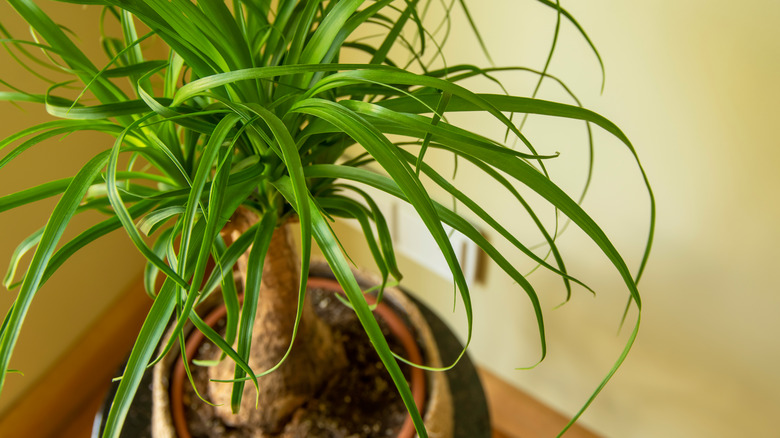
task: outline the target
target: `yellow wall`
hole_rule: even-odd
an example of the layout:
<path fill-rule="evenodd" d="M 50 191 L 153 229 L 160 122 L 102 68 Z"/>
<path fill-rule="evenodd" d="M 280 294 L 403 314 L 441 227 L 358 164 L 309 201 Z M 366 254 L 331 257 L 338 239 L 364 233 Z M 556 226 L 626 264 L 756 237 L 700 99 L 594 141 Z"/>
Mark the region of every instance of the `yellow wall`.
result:
<path fill-rule="evenodd" d="M 775 418 L 780 409 L 780 323 L 776 315 L 780 305 L 777 283 L 773 274 L 780 259 L 780 209 L 776 192 L 780 184 L 780 150 L 776 133 L 780 87 L 777 78 L 780 62 L 780 2 L 675 1 L 627 2 L 598 0 L 586 2 L 562 2 L 588 31 L 606 62 L 607 80 L 603 96 L 599 94 L 599 71 L 593 55 L 566 23 L 550 71 L 566 80 L 587 106 L 615 121 L 632 139 L 651 178 L 658 201 L 658 227 L 653 256 L 641 286 L 645 307 L 639 339 L 627 362 L 582 419 L 584 423 L 609 437 L 696 437 L 776 436 Z M 471 353 L 479 363 L 569 415 L 575 413 L 617 357 L 627 334 L 615 335 L 626 293 L 603 257 L 595 257 L 591 246 L 572 228 L 560 241 L 569 254 L 568 268 L 596 288 L 600 297 L 592 299 L 582 290 L 575 291 L 573 302 L 554 311 L 564 295 L 557 281 L 539 271 L 532 276 L 544 297 L 550 348 L 548 359 L 533 371 L 517 371 L 513 368 L 534 364 L 538 350 L 533 319 L 524 294 L 496 269 L 488 269 L 487 282 L 474 288 L 475 326 Z M 597 177 L 584 206 L 602 225 L 635 267 L 646 230 L 647 203 L 636 169 L 621 146 L 602 132 L 597 132 Z M 531 2 L 495 0 L 473 7 L 474 19 L 481 25 L 497 65 L 543 66 L 556 15 Z M 581 125 L 530 118 L 525 131 L 545 151 L 561 151 L 563 163 L 576 163 L 582 156 Z M 404 285 L 437 307 L 465 337 L 462 314 L 451 314 L 451 286 L 406 262 Z M 449 63 L 472 61 L 479 52 L 462 20 L 455 25 L 447 54 Z M 494 191 L 480 187 L 479 196 L 491 205 L 498 218 L 512 224 L 516 218 L 505 197 L 488 199 Z M 576 188 L 582 177 L 581 167 L 569 174 L 564 164 L 552 172 L 568 187 Z M 541 97 L 565 99 L 552 83 L 543 85 Z M 533 86 L 519 74 L 515 92 L 529 93 Z"/>
<path fill-rule="evenodd" d="M 0 400 L 0 415 L 44 374 L 57 372 L 57 360 L 89 327 L 129 284 L 139 276 L 143 263 L 127 237 L 118 233 L 113 233 L 78 253 L 39 291 L 30 309 L 11 362 L 11 368 L 22 370 L 25 376 L 8 375 Z M 109 136 L 75 134 L 63 140 L 54 139 L 28 150 L 0 171 L 0 196 L 56 179 L 71 176 L 95 153 L 110 148 L 113 142 Z M 0 265 L 3 276 L 13 250 L 22 239 L 44 225 L 55 200 L 45 200 L 0 215 Z M 79 32 L 80 37 L 89 44 L 95 57 L 100 55 L 96 28 L 97 10 L 87 8 L 77 15 L 80 6 L 47 3 L 47 10 L 61 17 L 67 17 L 68 25 Z M 21 129 L 50 119 L 41 106 L 23 105 L 24 111 L 8 103 L 0 103 L 0 139 Z M 14 85 L 39 94 L 47 88 L 40 82 L 30 81 L 24 71 L 16 65 L 6 51 L 0 52 L 1 78 Z M 0 17 L 11 33 L 21 38 L 29 38 L 28 29 L 22 26 L 7 2 L 1 2 Z M 63 239 L 71 238 L 101 218 L 97 213 L 74 220 Z M 18 290 L 10 291 L 0 290 L 0 310 L 4 316 Z"/>

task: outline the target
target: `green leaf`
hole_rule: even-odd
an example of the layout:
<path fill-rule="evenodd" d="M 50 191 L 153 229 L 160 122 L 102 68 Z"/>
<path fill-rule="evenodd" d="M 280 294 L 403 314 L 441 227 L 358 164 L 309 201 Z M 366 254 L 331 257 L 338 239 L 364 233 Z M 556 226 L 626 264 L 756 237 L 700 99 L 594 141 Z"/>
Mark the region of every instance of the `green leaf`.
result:
<path fill-rule="evenodd" d="M 238 335 L 237 353 L 243 360 L 248 361 L 252 337 L 252 333 L 257 307 L 265 257 L 268 250 L 278 217 L 275 211 L 271 211 L 264 214 L 254 235 L 254 240 L 247 264 L 247 277 Z M 237 413 L 240 407 L 243 394 L 245 371 L 236 366 L 234 377 L 236 380 L 233 385 L 231 399 L 231 406 L 233 413 Z"/>
<path fill-rule="evenodd" d="M 188 83 L 179 88 L 174 96 L 172 105 L 176 106 L 197 95 L 222 86 L 242 81 L 258 79 L 268 79 L 280 76 L 286 76 L 304 73 L 327 72 L 370 68 L 383 70 L 391 68 L 384 66 L 369 66 L 361 64 L 314 64 L 310 65 L 289 65 L 249 68 L 211 75 Z"/>
<path fill-rule="evenodd" d="M 577 279 L 568 275 L 562 258 L 554 241 L 530 206 L 507 180 L 500 174 L 492 169 L 488 164 L 470 157 L 465 157 L 475 165 L 507 188 L 528 213 L 550 246 L 560 270 L 550 265 L 535 254 L 518 240 L 514 235 L 505 228 L 479 205 L 476 201 L 466 195 L 444 178 L 428 165 L 423 163 L 423 170 L 426 176 L 453 196 L 501 236 L 526 255 L 540 265 L 562 277 L 569 295 L 570 291 L 569 279 L 588 289 L 592 289 Z M 413 155 L 407 152 L 406 157 L 409 162 L 415 159 Z"/>
<path fill-rule="evenodd" d="M 442 93 L 434 115 L 431 121 L 431 125 L 437 125 L 443 116 L 445 110 L 449 102 L 451 95 L 450 93 L 446 92 Z M 419 176 L 420 171 L 426 150 L 431 140 L 431 132 L 428 132 L 424 137 L 416 163 L 417 176 Z"/>
<path fill-rule="evenodd" d="M 371 312 L 360 288 L 329 226 L 311 199 L 309 199 L 310 209 L 312 213 L 312 229 L 314 238 L 331 268 L 337 280 L 342 287 L 357 316 L 379 356 L 392 378 L 411 417 L 418 435 L 422 438 L 427 438 L 427 433 L 419 411 L 416 406 L 408 384 L 386 341 L 376 320 Z M 276 186 L 289 199 L 293 198 L 291 185 L 289 179 L 284 179 L 276 181 Z M 297 208 L 296 204 L 292 205 Z"/>
<path fill-rule="evenodd" d="M 45 228 L 41 228 L 23 240 L 16 248 L 12 254 L 8 269 L 3 281 L 3 285 L 8 289 L 11 290 L 13 285 L 17 270 L 22 258 L 26 254 L 32 249 L 36 247 L 40 241 Z"/>
<path fill-rule="evenodd" d="M 62 264 L 80 249 L 99 238 L 121 227 L 121 223 L 117 217 L 112 217 L 92 226 L 65 244 L 53 255 L 41 280 L 41 284 L 46 282 Z M 134 219 L 155 206 L 156 201 L 145 200 L 139 202 L 128 209 L 129 215 Z"/>
<path fill-rule="evenodd" d="M 541 351 L 540 363 L 546 355 L 546 337 L 544 328 L 543 315 L 537 293 L 529 282 L 515 268 L 475 227 L 455 213 L 437 203 L 435 205 L 442 221 L 462 233 L 476 244 L 500 267 L 515 281 L 523 288 L 533 305 L 540 336 Z M 342 178 L 350 181 L 359 182 L 383 191 L 405 202 L 410 202 L 406 196 L 395 181 L 390 178 L 365 169 L 336 165 L 323 164 L 306 167 L 306 175 L 312 177 L 319 177 Z M 452 364 L 436 370 L 443 370 L 450 369 L 458 363 L 460 355 Z M 413 366 L 420 366 L 418 363 Z"/>
<path fill-rule="evenodd" d="M 195 221 L 195 212 L 200 202 L 200 198 L 218 155 L 220 147 L 230 131 L 239 120 L 239 115 L 229 114 L 221 120 L 203 152 L 187 201 L 185 211 L 178 220 L 182 227 L 178 255 L 178 273 L 186 275 L 188 268 L 192 267 L 194 272 L 190 284 L 183 285 L 187 291 L 186 300 L 179 313 L 179 317 L 173 331 L 177 334 L 181 332 L 186 321 L 191 317 L 193 308 L 198 298 L 202 279 L 206 265 L 206 259 L 211 248 L 215 227 L 211 226 L 208 232 L 212 235 L 201 239 L 201 248 L 199 252 L 192 251 L 192 256 L 197 258 L 196 265 L 189 264 L 190 250 L 190 244 L 196 242 L 193 238 L 193 232 Z M 167 354 L 174 342 L 173 336 L 163 350 L 160 356 Z"/>
<path fill-rule="evenodd" d="M 559 3 L 548 0 L 537 0 L 538 2 L 555 9 L 574 25 L 581 35 L 585 40 L 593 52 L 597 59 L 602 73 L 602 81 L 601 88 L 603 93 L 603 91 L 606 79 L 603 61 L 596 47 L 587 34 L 575 18 L 567 10 L 560 7 Z"/>
<path fill-rule="evenodd" d="M 148 236 L 160 225 L 172 217 L 184 213 L 185 209 L 181 206 L 170 206 L 158 209 L 157 209 L 149 213 L 138 222 L 137 226 L 141 232 Z"/>
<path fill-rule="evenodd" d="M 112 134 L 121 132 L 122 128 L 116 125 L 104 122 L 88 121 L 63 120 L 63 121 L 48 122 L 19 132 L 7 138 L 0 142 L 0 150 L 17 140 L 34 133 L 41 132 L 20 144 L 0 159 L 0 170 L 23 152 L 47 139 L 54 137 L 61 134 L 68 134 L 83 130 L 100 131 Z"/>
<path fill-rule="evenodd" d="M 306 96 L 313 96 L 338 87 L 363 82 L 380 84 L 385 87 L 389 84 L 396 86 L 409 86 L 426 87 L 448 93 L 452 95 L 452 100 L 466 102 L 482 112 L 490 114 L 499 121 L 519 139 L 523 142 L 532 154 L 538 155 L 533 146 L 527 139 L 495 105 L 481 95 L 472 92 L 458 85 L 439 79 L 423 75 L 419 75 L 404 71 L 396 71 L 385 69 L 365 69 L 363 70 L 341 71 L 325 78 L 307 91 Z M 434 104 L 420 99 L 415 94 L 414 98 L 406 98 L 432 109 Z M 431 94 L 420 95 L 431 98 Z M 451 104 L 447 106 L 450 111 Z"/>
<path fill-rule="evenodd" d="M 129 356 L 124 372 L 107 417 L 102 438 L 118 438 L 136 392 L 153 353 L 161 339 L 175 306 L 175 295 L 179 293 L 179 287 L 170 279 L 166 279 L 149 312 Z"/>
<path fill-rule="evenodd" d="M 227 342 L 213 329 L 207 324 L 193 311 L 190 313 L 190 319 L 195 327 L 203 333 L 209 341 L 213 343 L 224 352 L 236 363 L 237 367 L 243 370 L 253 382 L 254 386 L 257 391 L 258 397 L 256 400 L 256 406 L 259 399 L 259 385 L 254 372 L 249 366 Z"/>
<path fill-rule="evenodd" d="M 238 294 L 238 290 L 235 283 L 235 279 L 233 275 L 232 266 L 230 268 L 220 265 L 219 261 L 226 250 L 222 239 L 218 238 L 215 244 L 216 249 L 214 256 L 218 261 L 215 268 L 212 272 L 220 271 L 221 275 L 221 289 L 222 299 L 226 308 L 226 322 L 224 338 L 230 345 L 234 345 L 237 337 L 240 314 L 240 306 Z M 213 289 L 208 287 L 209 282 L 204 289 L 203 298 L 204 300 Z"/>
<path fill-rule="evenodd" d="M 398 267 L 396 259 L 389 227 L 383 214 L 376 202 L 365 192 L 355 187 L 347 186 L 347 188 L 359 194 L 369 206 L 375 223 L 384 259 L 390 274 L 399 282 L 403 276 Z"/>
<path fill-rule="evenodd" d="M 399 17 L 394 21 L 393 26 L 387 33 L 383 42 L 375 51 L 372 56 L 370 63 L 373 64 L 380 64 L 386 62 L 389 51 L 395 46 L 404 27 L 412 15 L 416 14 L 416 10 L 419 0 L 406 0 L 407 5 Z M 424 49 L 424 38 L 421 38 L 422 44 L 421 53 Z M 421 28 L 419 33 L 423 34 L 423 29 Z"/>
<path fill-rule="evenodd" d="M 132 130 L 136 128 L 153 115 L 147 115 L 134 122 L 125 129 L 116 139 L 110 153 L 106 169 L 106 189 L 108 198 L 116 216 L 119 220 L 133 243 L 148 261 L 152 263 L 168 277 L 175 281 L 180 287 L 187 288 L 189 285 L 184 279 L 167 265 L 149 248 L 133 222 L 133 218 L 129 213 L 122 199 L 117 184 L 117 174 L 118 158 L 125 136 Z"/>
<path fill-rule="evenodd" d="M 107 163 L 108 153 L 104 152 L 98 155 L 87 163 L 76 175 L 55 207 L 41 237 L 41 239 L 30 263 L 8 323 L 8 328 L 0 341 L 0 391 L 3 386 L 8 365 L 29 307 L 42 282 L 46 268 L 65 229 L 92 182 Z"/>
<path fill-rule="evenodd" d="M 35 187 L 0 197 L 0 212 L 10 210 L 26 204 L 50 197 L 64 192 L 73 180 L 72 178 L 65 178 L 59 180 L 48 182 Z"/>
<path fill-rule="evenodd" d="M 146 293 L 150 298 L 154 299 L 157 294 L 157 279 L 159 272 L 159 270 L 153 263 L 147 262 L 144 268 L 144 285 Z M 152 250 L 159 259 L 164 258 L 168 247 L 172 245 L 173 234 L 174 228 L 172 227 L 161 232 L 155 241 Z"/>
<path fill-rule="evenodd" d="M 350 17 L 365 0 L 342 0 L 334 4 L 335 5 L 320 23 L 307 43 L 301 54 L 300 64 L 318 64 L 324 59 L 333 43 L 334 40 Z M 307 86 L 310 78 L 311 80 L 311 73 L 302 76 L 295 84 L 300 88 Z"/>
<path fill-rule="evenodd" d="M 252 243 L 255 231 L 259 224 L 256 224 L 251 227 L 227 248 L 216 262 L 216 265 L 221 269 L 215 269 L 205 283 L 204 290 L 208 290 L 213 288 L 222 281 L 227 281 L 229 278 L 232 279 L 232 269 L 239 257 L 245 253 Z"/>
<path fill-rule="evenodd" d="M 102 120 L 114 117 L 149 113 L 149 108 L 143 100 L 126 100 L 128 101 L 92 106 L 88 107 L 57 105 L 47 101 L 46 106 L 47 112 L 53 116 L 71 120 Z"/>
<path fill-rule="evenodd" d="M 494 107 L 503 111 L 538 114 L 571 119 L 583 120 L 597 125 L 617 138 L 629 149 L 637 165 L 649 196 L 650 208 L 650 223 L 647 241 L 641 263 L 632 283 L 638 282 L 643 273 L 649 258 L 655 231 L 656 205 L 654 194 L 644 169 L 639 160 L 637 152 L 628 138 L 616 125 L 604 117 L 592 111 L 580 107 L 554 102 L 520 97 L 486 94 L 481 94 L 481 98 L 488 102 Z M 381 105 L 391 110 L 415 113 L 422 113 L 429 112 L 429 106 L 435 98 L 434 96 L 418 96 L 416 100 L 404 97 L 383 101 Z M 454 96 L 448 107 L 448 111 L 479 111 L 481 107 L 476 104 Z M 638 293 L 632 292 L 632 298 L 638 298 Z"/>
<path fill-rule="evenodd" d="M 468 331 L 464 349 L 459 357 L 463 355 L 471 340 L 473 315 L 469 290 L 458 261 L 447 235 L 443 228 L 433 203 L 419 180 L 392 143 L 371 124 L 338 103 L 312 98 L 301 101 L 293 107 L 293 111 L 305 113 L 322 118 L 345 132 L 368 151 L 397 183 L 415 209 L 436 242 L 450 269 L 457 289 L 462 298 L 468 324 Z"/>
<path fill-rule="evenodd" d="M 98 70 L 87 56 L 66 36 L 61 27 L 56 24 L 31 0 L 8 0 L 9 4 L 57 51 L 65 61 L 78 75 L 85 84 L 93 78 Z M 109 82 L 100 80 L 92 87 L 92 91 L 103 103 L 110 103 L 127 97 L 115 86 Z"/>
<path fill-rule="evenodd" d="M 493 61 L 489 53 L 487 46 L 484 41 L 478 29 L 464 0 L 458 0 L 459 3 L 469 23 L 470 27 L 478 41 L 483 53 L 487 58 L 489 63 L 493 65 Z"/>
<path fill-rule="evenodd" d="M 369 215 L 364 206 L 353 200 L 345 197 L 337 196 L 330 197 L 323 197 L 318 199 L 319 204 L 330 212 L 336 210 L 341 217 L 353 218 L 357 220 L 363 232 L 365 240 L 379 270 L 381 277 L 380 291 L 383 291 L 386 285 L 389 273 L 387 266 L 370 224 Z"/>

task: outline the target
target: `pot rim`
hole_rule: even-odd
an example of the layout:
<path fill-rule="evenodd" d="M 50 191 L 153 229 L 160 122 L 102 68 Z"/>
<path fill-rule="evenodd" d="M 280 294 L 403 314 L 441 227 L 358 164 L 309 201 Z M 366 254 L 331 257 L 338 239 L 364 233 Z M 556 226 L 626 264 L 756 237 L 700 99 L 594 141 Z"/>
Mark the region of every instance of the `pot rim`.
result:
<path fill-rule="evenodd" d="M 387 324 L 390 331 L 401 343 L 405 351 L 405 358 L 412 363 L 423 363 L 422 352 L 410 325 L 394 309 L 383 300 L 377 303 L 374 295 L 364 294 L 368 305 L 375 305 L 374 312 Z M 191 438 L 188 427 L 182 399 L 185 377 L 185 371 L 183 357 L 178 357 L 172 369 L 170 384 L 170 409 L 174 427 L 180 438 Z M 427 394 L 427 386 L 425 373 L 422 368 L 410 366 L 410 385 L 415 403 L 422 412 L 425 406 Z M 319 288 L 338 293 L 344 293 L 340 285 L 335 279 L 317 275 L 313 275 L 308 278 L 307 289 Z M 194 357 L 201 344 L 206 340 L 202 332 L 195 330 L 187 336 L 185 350 L 188 358 Z M 224 304 L 220 304 L 209 312 L 203 320 L 206 324 L 213 326 L 227 314 Z M 404 422 L 398 433 L 397 438 L 413 438 L 416 432 L 410 416 L 407 412 Z M 239 294 L 239 302 L 243 303 L 243 294 Z"/>

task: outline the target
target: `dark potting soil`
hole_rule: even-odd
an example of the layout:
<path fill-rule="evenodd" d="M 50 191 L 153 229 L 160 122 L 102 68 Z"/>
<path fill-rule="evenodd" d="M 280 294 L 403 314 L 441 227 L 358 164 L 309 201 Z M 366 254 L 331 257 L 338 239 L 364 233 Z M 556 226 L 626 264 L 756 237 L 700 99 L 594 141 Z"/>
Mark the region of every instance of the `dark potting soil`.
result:
<path fill-rule="evenodd" d="M 311 295 L 316 313 L 334 329 L 335 336 L 343 343 L 349 364 L 339 375 L 333 376 L 318 396 L 297 410 L 281 435 L 264 435 L 258 431 L 236 429 L 225 425 L 214 414 L 214 409 L 199 399 L 190 386 L 186 382 L 183 397 L 187 410 L 186 415 L 193 438 L 381 438 L 396 436 L 407 415 L 406 410 L 393 382 L 358 321 L 353 311 L 339 302 L 332 292 L 311 288 Z M 192 366 L 193 377 L 201 394 L 205 395 L 208 376 L 205 368 Z M 392 350 L 400 353 L 404 350 L 380 319 L 379 323 Z M 212 343 L 204 342 L 198 354 L 200 358 L 214 358 L 219 351 Z M 400 364 L 409 381 L 409 366 Z"/>

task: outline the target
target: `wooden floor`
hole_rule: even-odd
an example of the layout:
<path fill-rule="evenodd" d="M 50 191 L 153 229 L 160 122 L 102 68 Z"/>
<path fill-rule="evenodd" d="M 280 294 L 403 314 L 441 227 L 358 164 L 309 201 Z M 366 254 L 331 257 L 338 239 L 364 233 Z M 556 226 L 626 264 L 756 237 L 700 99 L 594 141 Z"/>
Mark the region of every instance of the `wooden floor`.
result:
<path fill-rule="evenodd" d="M 80 343 L 58 362 L 57 372 L 39 382 L 20 402 L 0 419 L 0 438 L 84 438 L 90 436 L 94 418 L 101 404 L 109 385 L 96 382 L 108 382 L 130 348 L 150 305 L 140 282 L 119 299 L 103 318 L 97 322 Z M 563 428 L 568 419 L 491 373 L 481 370 L 480 375 L 488 400 L 493 429 L 492 438 L 530 438 L 553 437 Z M 569 438 L 595 438 L 599 436 L 578 425 L 569 430 L 565 436 Z M 45 420 L 41 422 L 41 412 L 46 412 Z"/>
<path fill-rule="evenodd" d="M 485 370 L 480 370 L 480 378 L 487 396 L 493 431 L 493 438 L 522 438 L 555 437 L 565 427 L 569 419 L 510 384 Z M 597 438 L 600 436 L 578 424 L 576 424 L 565 433 L 565 438 Z"/>

